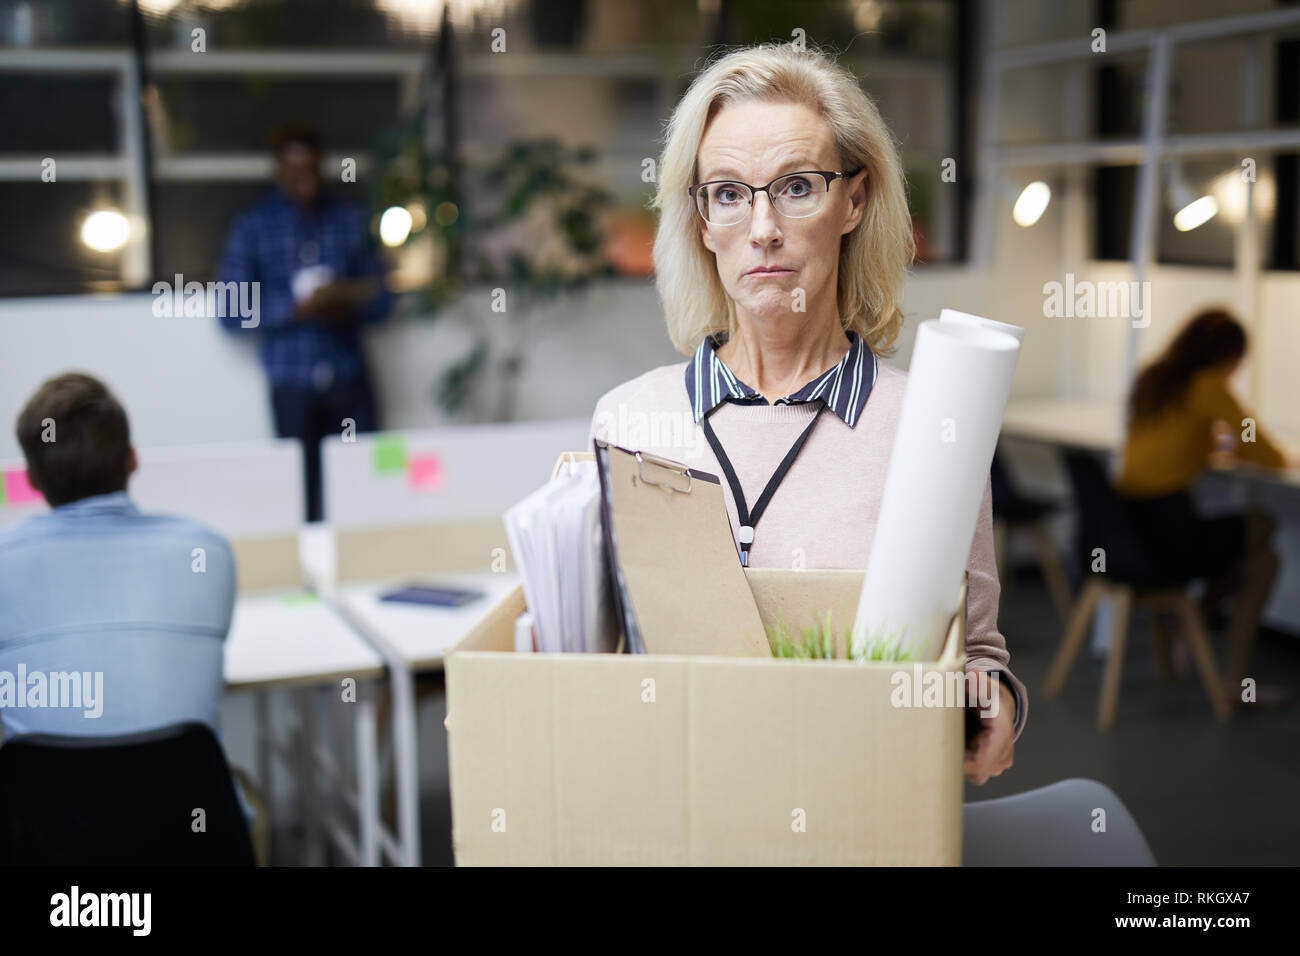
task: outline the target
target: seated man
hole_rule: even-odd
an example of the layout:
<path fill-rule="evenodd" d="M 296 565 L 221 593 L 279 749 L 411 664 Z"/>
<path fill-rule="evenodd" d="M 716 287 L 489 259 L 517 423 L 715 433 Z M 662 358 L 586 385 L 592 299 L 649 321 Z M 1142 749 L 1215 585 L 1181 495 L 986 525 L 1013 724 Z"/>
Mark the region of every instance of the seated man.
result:
<path fill-rule="evenodd" d="M 6 734 L 121 735 L 190 720 L 202 721 L 217 731 L 223 686 L 223 643 L 231 622 L 235 584 L 233 555 L 225 539 L 190 519 L 141 514 L 126 495 L 127 477 L 137 466 L 124 409 L 101 382 L 83 374 L 65 374 L 43 383 L 18 416 L 17 434 L 26 459 L 30 484 L 43 493 L 52 510 L 0 532 L 0 714 Z"/>
<path fill-rule="evenodd" d="M 19 415 L 16 431 L 26 459 L 28 481 L 43 494 L 52 511 L 0 532 L 0 716 L 6 737 L 32 733 L 118 736 L 197 719 L 217 732 L 223 688 L 223 644 L 231 624 L 235 587 L 235 564 L 228 542 L 212 531 L 186 518 L 142 515 L 126 495 L 127 479 L 137 466 L 124 409 L 101 382 L 83 374 L 66 374 L 44 382 Z M 237 770 L 236 794 L 248 819 L 258 860 L 267 862 L 269 831 L 260 793 Z"/>

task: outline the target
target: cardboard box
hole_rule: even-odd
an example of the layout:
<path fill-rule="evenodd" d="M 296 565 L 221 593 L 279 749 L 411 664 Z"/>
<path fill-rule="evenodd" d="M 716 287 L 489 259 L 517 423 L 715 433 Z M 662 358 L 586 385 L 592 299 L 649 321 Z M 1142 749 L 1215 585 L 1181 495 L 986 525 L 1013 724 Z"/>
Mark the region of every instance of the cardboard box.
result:
<path fill-rule="evenodd" d="M 909 681 L 958 680 L 965 666 L 965 586 L 939 661 L 925 664 L 624 654 L 515 654 L 513 623 L 525 606 L 521 588 L 504 600 L 445 658 L 454 844 L 457 865 L 839 865 L 959 865 L 965 716 L 962 707 L 895 707 L 893 700 L 899 672 Z M 832 607 L 835 628 L 851 627 L 863 583 L 863 571 L 744 569 L 764 623 L 800 627 Z"/>

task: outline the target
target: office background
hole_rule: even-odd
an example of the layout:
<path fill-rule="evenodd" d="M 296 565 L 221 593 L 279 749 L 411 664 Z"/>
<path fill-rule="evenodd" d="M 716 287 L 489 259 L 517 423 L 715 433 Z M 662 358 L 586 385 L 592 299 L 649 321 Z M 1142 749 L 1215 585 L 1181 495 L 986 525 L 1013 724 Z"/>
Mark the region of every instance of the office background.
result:
<path fill-rule="evenodd" d="M 327 172 L 355 159 L 356 182 L 330 182 L 330 191 L 369 203 L 398 301 L 390 320 L 365 334 L 385 430 L 585 418 L 604 391 L 654 366 L 683 360 L 668 343 L 647 265 L 653 226 L 644 164 L 658 155 L 662 125 L 692 74 L 715 46 L 793 37 L 837 50 L 875 98 L 901 145 L 921 251 L 902 301 L 908 322 L 892 362 L 906 368 L 915 326 L 947 306 L 1026 327 L 1012 402 L 1063 401 L 1117 415 L 1135 368 L 1159 352 L 1190 314 L 1207 303 L 1227 303 L 1246 325 L 1252 341 L 1235 386 L 1264 427 L 1300 449 L 1300 245 L 1300 4 L 1267 0 L 948 0 L 737 3 L 726 0 L 333 0 L 318 2 L 247 0 L 0 0 L 0 204 L 8 227 L 0 233 L 0 459 L 21 455 L 9 421 L 42 379 L 77 368 L 101 377 L 125 404 L 137 446 L 156 447 L 266 439 L 273 435 L 265 383 L 253 349 L 205 318 L 153 315 L 153 283 L 213 279 L 228 223 L 270 185 L 269 128 L 287 119 L 314 123 L 325 133 Z M 1165 710 L 1147 702 L 1105 743 L 1090 729 L 1095 683 L 1077 680 L 1066 702 L 1037 702 L 1014 770 L 976 794 L 988 797 L 1069 775 L 1098 776 L 1129 798 L 1164 861 L 1284 862 L 1283 852 L 1228 826 L 1197 852 L 1182 845 L 1177 826 L 1216 805 L 1233 818 L 1272 817 L 1300 788 L 1294 773 L 1252 756 L 1297 730 L 1295 709 L 1218 730 L 1192 687 Z M 530 244 L 491 218 L 492 170 L 503 163 L 558 178 L 589 204 L 605 262 L 587 263 L 556 216 L 531 224 L 561 249 L 560 265 L 526 262 L 513 273 L 511 255 Z M 1267 613 L 1261 652 L 1294 680 L 1300 663 L 1300 499 L 1294 486 L 1250 490 L 1279 515 L 1284 568 Z M 1004 602 L 1002 625 L 1015 662 L 1039 685 L 1061 629 L 1024 542 L 1011 542 L 1011 563 L 1022 571 Z M 1149 327 L 1111 318 L 1047 315 L 1044 285 L 1071 282 L 1150 282 Z M 1239 782 L 1206 784 L 1174 821 L 1153 819 L 1163 804 L 1160 760 L 1201 761 L 1201 774 Z M 1068 488 L 1052 446 L 1012 441 L 1010 459 L 1026 489 L 1062 496 Z M 1031 182 L 1048 185 L 1051 199 L 1033 224 L 1017 225 L 1012 208 Z M 1178 229 L 1174 215 L 1200 196 L 1213 196 L 1217 214 L 1194 229 Z M 492 311 L 492 289 L 504 286 L 535 304 L 503 314 Z M 248 749 L 236 711 L 227 738 L 234 762 Z M 1079 57 L 1079 43 L 1100 28 L 1110 49 Z M 1211 487 L 1207 497 L 1237 502 L 1242 489 Z M 1062 548 L 1069 534 L 1068 512 L 1051 522 Z M 44 159 L 56 160 L 57 182 L 41 181 Z M 1253 189 L 1240 176 L 1243 158 L 1255 161 Z M 1151 678 L 1138 662 L 1125 680 Z"/>

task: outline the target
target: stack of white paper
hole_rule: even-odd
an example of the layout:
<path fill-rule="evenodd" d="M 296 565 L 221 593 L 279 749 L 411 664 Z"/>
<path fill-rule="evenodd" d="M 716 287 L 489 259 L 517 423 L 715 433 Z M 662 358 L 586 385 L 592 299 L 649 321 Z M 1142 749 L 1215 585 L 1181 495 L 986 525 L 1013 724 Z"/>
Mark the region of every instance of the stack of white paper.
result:
<path fill-rule="evenodd" d="M 524 594 L 540 652 L 613 652 L 618 634 L 608 586 L 601 528 L 599 483 L 595 462 L 564 462 L 556 477 L 504 513 L 507 536 L 522 578 Z"/>
<path fill-rule="evenodd" d="M 945 321 L 924 321 L 919 327 L 859 605 L 852 634 L 855 657 L 874 644 L 902 645 L 914 660 L 934 660 L 957 602 L 962 573 L 968 563 L 974 532 L 1020 348 L 1020 336 L 1000 330 L 979 317 L 947 315 Z"/>

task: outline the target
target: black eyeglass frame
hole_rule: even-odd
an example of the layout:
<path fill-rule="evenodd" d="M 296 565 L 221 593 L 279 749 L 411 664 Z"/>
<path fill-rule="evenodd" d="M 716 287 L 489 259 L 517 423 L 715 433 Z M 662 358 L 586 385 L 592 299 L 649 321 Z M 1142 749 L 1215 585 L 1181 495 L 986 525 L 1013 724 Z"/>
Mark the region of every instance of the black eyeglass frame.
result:
<path fill-rule="evenodd" d="M 759 192 L 766 193 L 774 211 L 785 218 L 797 219 L 810 218 L 820 212 L 823 207 L 819 206 L 817 210 L 805 216 L 790 216 L 779 209 L 774 203 L 770 188 L 773 184 L 784 179 L 796 176 L 819 175 L 825 179 L 827 195 L 832 183 L 837 180 L 848 180 L 863 170 L 859 169 L 852 172 L 817 170 L 805 170 L 782 174 L 763 186 L 754 186 L 735 179 L 715 180 L 688 186 L 688 194 L 695 203 L 697 212 L 707 224 L 723 226 L 734 225 L 746 221 L 748 215 L 731 223 L 714 223 L 707 219 L 699 208 L 698 190 L 706 186 L 732 184 L 746 187 L 750 192 L 748 203 L 752 214 L 754 199 Z"/>

